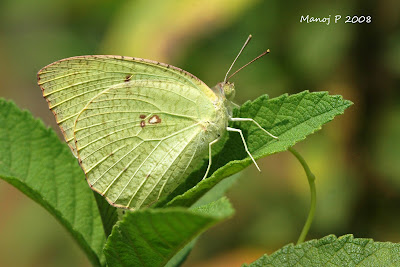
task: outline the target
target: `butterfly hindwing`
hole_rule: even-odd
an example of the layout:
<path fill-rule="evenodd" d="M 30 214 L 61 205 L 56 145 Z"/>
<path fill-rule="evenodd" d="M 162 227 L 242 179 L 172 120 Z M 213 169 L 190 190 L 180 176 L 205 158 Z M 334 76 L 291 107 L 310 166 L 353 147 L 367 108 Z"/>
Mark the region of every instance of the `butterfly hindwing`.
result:
<path fill-rule="evenodd" d="M 102 92 L 88 103 L 77 116 L 74 133 L 74 137 L 80 163 L 86 174 L 89 184 L 97 191 L 106 196 L 109 201 L 118 206 L 136 208 L 155 201 L 159 195 L 168 193 L 174 189 L 190 166 L 197 151 L 204 151 L 203 147 L 198 148 L 198 141 L 203 132 L 199 122 L 196 106 L 192 100 L 185 97 L 192 89 L 180 84 L 156 81 L 135 81 L 118 85 Z M 193 98 L 197 92 L 191 92 Z"/>

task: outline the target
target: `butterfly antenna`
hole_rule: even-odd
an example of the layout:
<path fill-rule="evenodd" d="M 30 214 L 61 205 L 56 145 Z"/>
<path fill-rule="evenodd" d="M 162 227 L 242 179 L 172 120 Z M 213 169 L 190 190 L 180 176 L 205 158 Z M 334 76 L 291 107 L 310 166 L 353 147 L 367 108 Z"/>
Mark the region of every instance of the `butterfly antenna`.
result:
<path fill-rule="evenodd" d="M 268 49 L 258 56 L 243 66 L 236 71 L 226 79 L 225 78 L 225 82 L 227 81 L 241 70 L 257 60 L 267 54 L 270 53 L 270 50 Z"/>
<path fill-rule="evenodd" d="M 226 83 L 228 79 L 227 78 L 228 75 L 236 61 L 240 55 L 251 39 L 252 37 L 251 33 L 249 36 L 242 47 L 235 59 L 228 70 L 225 76 L 224 83 Z"/>

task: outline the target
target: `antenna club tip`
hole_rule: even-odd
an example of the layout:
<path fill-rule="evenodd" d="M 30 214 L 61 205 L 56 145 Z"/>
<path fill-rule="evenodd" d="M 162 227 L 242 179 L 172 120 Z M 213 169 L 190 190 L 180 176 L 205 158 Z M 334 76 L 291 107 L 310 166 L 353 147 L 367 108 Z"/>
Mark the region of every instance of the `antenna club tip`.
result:
<path fill-rule="evenodd" d="M 270 53 L 270 49 L 268 49 L 267 48 L 266 53 Z"/>
<path fill-rule="evenodd" d="M 252 38 L 252 34 L 249 34 L 249 38 Z"/>

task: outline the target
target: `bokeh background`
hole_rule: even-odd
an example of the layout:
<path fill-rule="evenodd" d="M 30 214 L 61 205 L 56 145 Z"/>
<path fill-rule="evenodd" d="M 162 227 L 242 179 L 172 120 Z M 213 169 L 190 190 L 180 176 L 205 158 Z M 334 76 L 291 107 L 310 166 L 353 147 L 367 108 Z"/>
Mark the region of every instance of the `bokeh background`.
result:
<path fill-rule="evenodd" d="M 59 131 L 36 82 L 36 73 L 42 67 L 54 61 L 71 56 L 90 54 L 112 54 L 146 58 L 171 64 L 189 71 L 211 86 L 222 80 L 228 67 L 249 34 L 253 34 L 253 39 L 238 61 L 236 69 L 268 48 L 272 52 L 233 78 L 237 89 L 236 102 L 240 104 L 264 94 L 275 97 L 285 93 L 293 94 L 304 90 L 317 91 L 328 91 L 332 94 L 340 94 L 355 103 L 345 113 L 296 146 L 306 159 L 317 178 L 316 182 L 318 202 L 315 219 L 307 239 L 320 238 L 329 234 L 341 235 L 351 233 L 358 237 L 369 237 L 379 241 L 400 242 L 400 1 L 341 0 L 329 2 L 325 1 L 197 0 L 140 0 L 136 1 L 86 0 L 0 0 L 0 97 L 15 101 L 19 107 L 27 109 L 57 131 Z M 299 164 L 290 153 L 284 152 L 258 161 L 263 173 L 258 173 L 254 166 L 246 168 L 228 194 L 237 211 L 235 217 L 209 231 L 201 237 L 185 266 L 239 266 L 297 240 L 308 212 L 309 192 L 306 178 Z M 8 184 L 0 180 L 0 266 L 89 266 L 89 262 L 69 235 L 45 210 Z M 319 17 L 341 15 L 342 19 L 337 23 L 300 23 L 301 15 Z M 372 16 L 372 23 L 344 24 L 346 15 Z"/>

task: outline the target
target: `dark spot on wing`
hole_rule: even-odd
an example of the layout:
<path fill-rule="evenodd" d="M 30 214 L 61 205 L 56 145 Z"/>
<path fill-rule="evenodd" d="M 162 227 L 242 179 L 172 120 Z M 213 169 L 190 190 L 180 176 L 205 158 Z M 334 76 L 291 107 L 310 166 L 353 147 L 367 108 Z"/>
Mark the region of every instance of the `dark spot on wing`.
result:
<path fill-rule="evenodd" d="M 159 116 L 158 115 L 154 115 L 150 118 L 149 118 L 148 122 L 151 124 L 156 124 L 161 123 L 161 120 Z"/>
<path fill-rule="evenodd" d="M 133 75 L 128 75 L 126 76 L 124 81 L 126 82 L 130 81 Z"/>
<path fill-rule="evenodd" d="M 138 117 L 141 119 L 145 119 L 146 117 L 147 116 L 142 114 Z"/>
<path fill-rule="evenodd" d="M 145 121 L 143 119 L 140 123 L 140 125 L 142 128 L 145 127 Z"/>

